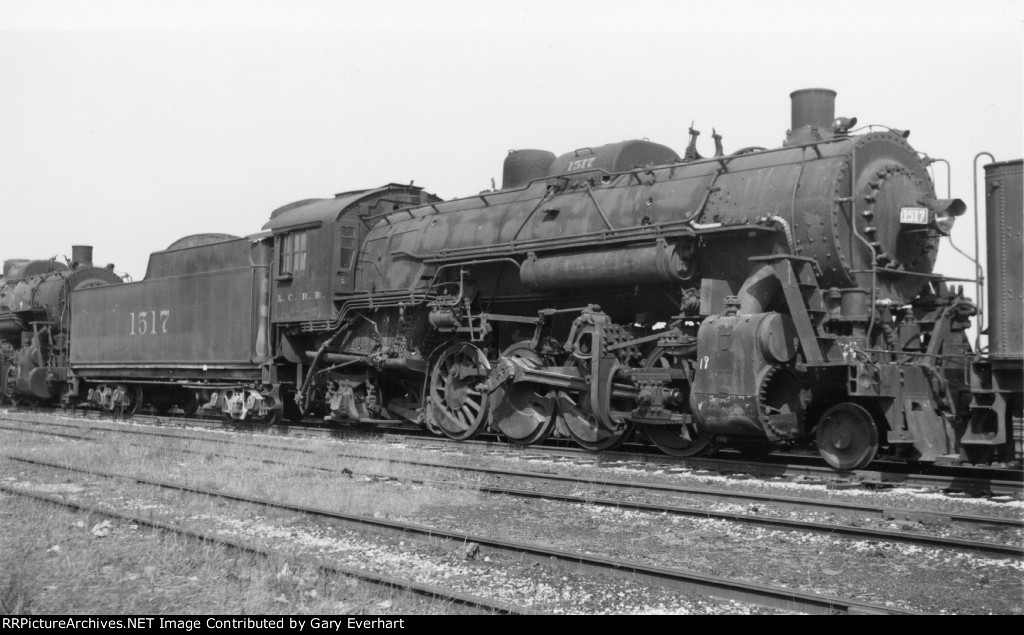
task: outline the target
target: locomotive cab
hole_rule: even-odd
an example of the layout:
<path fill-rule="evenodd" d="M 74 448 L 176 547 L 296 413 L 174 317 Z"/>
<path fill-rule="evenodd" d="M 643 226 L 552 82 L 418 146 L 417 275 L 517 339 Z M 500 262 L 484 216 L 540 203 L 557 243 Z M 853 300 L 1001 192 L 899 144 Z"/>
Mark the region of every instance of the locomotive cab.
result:
<path fill-rule="evenodd" d="M 262 229 L 273 232 L 276 257 L 273 266 L 272 321 L 276 324 L 314 323 L 323 324 L 336 318 L 335 301 L 342 301 L 356 291 L 356 272 L 363 265 L 358 260 L 359 246 L 363 243 L 375 217 L 410 205 L 434 202 L 440 200 L 417 187 L 390 184 L 381 188 L 340 193 L 332 199 L 308 199 L 277 208 Z"/>
<path fill-rule="evenodd" d="M 309 258 L 310 254 L 324 253 L 331 241 L 333 226 L 290 228 L 274 238 L 276 256 L 273 266 L 273 320 L 286 321 L 325 319 L 331 318 L 329 297 L 324 291 L 331 283 L 329 267 L 323 259 Z"/>

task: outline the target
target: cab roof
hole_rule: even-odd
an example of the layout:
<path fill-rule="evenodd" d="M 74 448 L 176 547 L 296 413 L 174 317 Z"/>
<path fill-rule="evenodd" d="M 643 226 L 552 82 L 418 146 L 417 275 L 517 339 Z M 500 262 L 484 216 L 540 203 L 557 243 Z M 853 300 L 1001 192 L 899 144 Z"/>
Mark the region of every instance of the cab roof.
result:
<path fill-rule="evenodd" d="M 422 187 L 391 183 L 375 189 L 359 190 L 340 193 L 329 199 L 305 199 L 285 205 L 273 211 L 270 219 L 262 228 L 276 233 L 294 228 L 312 226 L 337 220 L 345 213 L 365 199 L 376 198 L 390 191 L 400 191 L 406 193 L 411 191 L 420 192 Z M 390 210 L 380 209 L 382 213 Z"/>

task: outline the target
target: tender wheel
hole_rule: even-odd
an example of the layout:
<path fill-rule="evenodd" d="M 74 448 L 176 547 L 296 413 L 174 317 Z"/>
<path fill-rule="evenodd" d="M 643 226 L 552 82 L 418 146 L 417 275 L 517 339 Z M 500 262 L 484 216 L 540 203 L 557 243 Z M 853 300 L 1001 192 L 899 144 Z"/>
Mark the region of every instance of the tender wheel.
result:
<path fill-rule="evenodd" d="M 151 392 L 147 389 L 144 395 L 156 413 L 160 415 L 168 415 L 175 405 L 175 394 L 171 391 L 167 391 L 159 390 Z"/>
<path fill-rule="evenodd" d="M 132 402 L 125 412 L 126 415 L 130 416 L 136 414 L 141 410 L 143 403 L 143 394 L 141 386 L 135 386 L 130 389 L 132 396 Z"/>
<path fill-rule="evenodd" d="M 468 440 L 478 435 L 484 427 L 488 412 L 488 395 L 475 388 L 486 376 L 490 368 L 483 351 L 470 343 L 456 343 L 446 348 L 432 368 L 427 416 L 442 433 L 455 440 Z"/>
<path fill-rule="evenodd" d="M 695 421 L 689 424 L 674 426 L 643 426 L 642 431 L 655 446 L 666 454 L 677 457 L 687 457 L 698 456 L 709 453 L 712 449 L 711 439 L 703 435 L 699 430 Z M 683 368 L 684 361 L 666 352 L 662 349 L 656 349 L 646 358 L 644 366 L 650 368 L 654 367 L 667 369 L 674 368 Z M 680 398 L 682 409 L 688 413 L 689 389 L 687 381 L 684 393 Z"/>
<path fill-rule="evenodd" d="M 549 436 L 555 426 L 556 402 L 546 387 L 524 382 L 516 384 L 507 382 L 496 389 L 490 396 L 492 426 L 514 444 L 527 445 L 542 442 Z M 503 357 L 521 359 L 534 368 L 544 366 L 544 361 L 541 356 L 530 348 L 529 342 L 520 342 L 511 346 L 504 351 Z"/>
<path fill-rule="evenodd" d="M 819 452 L 829 465 L 838 470 L 853 470 L 862 468 L 871 462 L 878 451 L 878 430 L 869 412 L 860 405 L 847 402 L 832 407 L 823 414 L 817 425 L 817 444 Z"/>
<path fill-rule="evenodd" d="M 267 427 L 279 425 L 282 421 L 284 417 L 284 405 L 268 396 L 264 396 L 264 400 L 268 408 L 268 412 L 259 422 L 259 424 Z"/>
<path fill-rule="evenodd" d="M 180 399 L 176 404 L 183 412 L 183 416 L 187 417 L 191 417 L 195 416 L 199 408 L 199 399 L 195 391 L 190 389 L 184 389 Z"/>
<path fill-rule="evenodd" d="M 224 423 L 237 429 L 250 430 L 263 430 L 280 423 L 284 415 L 284 405 L 267 394 L 263 394 L 252 388 L 242 388 L 237 390 L 231 389 L 227 390 L 222 394 L 217 395 L 217 399 L 212 399 L 208 407 L 220 407 Z M 260 412 L 266 412 L 261 417 Z"/>
<path fill-rule="evenodd" d="M 243 419 L 244 415 L 240 417 L 232 413 L 229 409 L 225 407 L 225 404 L 218 401 L 217 406 L 223 424 L 232 427 Z M 231 390 L 225 390 L 221 395 L 220 391 L 216 391 L 212 394 L 218 395 L 218 398 L 228 402 L 235 397 L 235 391 Z"/>
<path fill-rule="evenodd" d="M 125 418 L 130 417 L 140 412 L 143 405 L 143 388 L 139 385 L 119 386 L 126 396 L 126 402 L 121 413 Z"/>

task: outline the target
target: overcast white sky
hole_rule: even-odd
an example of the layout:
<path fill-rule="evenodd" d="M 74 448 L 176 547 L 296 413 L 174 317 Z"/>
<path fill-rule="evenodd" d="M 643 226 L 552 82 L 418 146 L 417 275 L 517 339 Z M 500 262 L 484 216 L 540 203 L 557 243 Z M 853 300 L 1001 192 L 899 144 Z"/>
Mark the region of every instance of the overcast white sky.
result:
<path fill-rule="evenodd" d="M 255 233 L 275 208 L 290 201 L 411 180 L 446 198 L 474 193 L 500 181 L 502 160 L 509 148 L 542 148 L 558 153 L 642 136 L 683 151 L 691 119 L 702 132 L 702 151 L 710 154 L 712 126 L 724 135 L 726 152 L 750 145 L 778 146 L 789 126 L 789 92 L 811 86 L 837 90 L 837 114 L 911 130 L 913 147 L 953 163 L 953 195 L 972 205 L 971 159 L 983 149 L 1003 160 L 1024 156 L 1024 3 L 1017 0 L 817 1 L 546 0 L 460 1 L 450 0 L 284 1 L 0 0 L 0 258 L 69 256 L 71 244 L 94 244 L 96 261 L 141 279 L 149 254 L 185 235 L 202 232 Z M 971 271 L 945 246 L 939 268 L 961 276 Z M 974 234 L 963 218 L 954 235 L 959 244 L 972 245 Z"/>

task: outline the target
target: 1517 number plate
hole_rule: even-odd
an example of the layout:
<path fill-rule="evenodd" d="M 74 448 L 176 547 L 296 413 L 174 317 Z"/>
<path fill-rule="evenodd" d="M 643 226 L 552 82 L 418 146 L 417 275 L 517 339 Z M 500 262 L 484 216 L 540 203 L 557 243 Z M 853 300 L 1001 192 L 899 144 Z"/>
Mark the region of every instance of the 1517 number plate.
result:
<path fill-rule="evenodd" d="M 900 211 L 900 222 L 903 224 L 928 225 L 928 209 L 921 207 L 902 207 Z"/>

